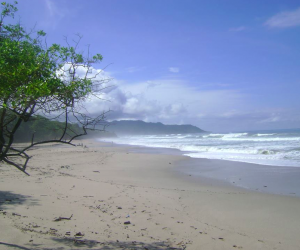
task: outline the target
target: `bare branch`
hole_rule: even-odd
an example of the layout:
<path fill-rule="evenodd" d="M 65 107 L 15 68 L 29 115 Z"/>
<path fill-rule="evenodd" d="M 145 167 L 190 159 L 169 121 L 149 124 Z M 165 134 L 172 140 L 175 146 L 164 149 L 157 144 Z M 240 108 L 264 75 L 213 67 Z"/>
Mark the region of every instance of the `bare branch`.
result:
<path fill-rule="evenodd" d="M 4 16 L 12 16 L 17 9 L 13 5 L 9 5 L 9 13 L 0 17 L 0 64 L 1 68 L 0 77 L 0 161 L 11 165 L 28 175 L 26 171 L 27 165 L 31 156 L 27 154 L 28 150 L 40 145 L 52 143 L 58 143 L 75 146 L 72 141 L 81 136 L 86 135 L 89 130 L 103 131 L 106 127 L 105 118 L 108 111 L 94 117 L 88 113 L 83 104 L 88 98 L 93 97 L 103 100 L 101 93 L 112 86 L 105 86 L 112 78 L 101 79 L 100 75 L 108 65 L 103 70 L 95 70 L 92 65 L 103 60 L 101 55 L 90 56 L 90 48 L 88 44 L 86 53 L 78 52 L 82 36 L 78 34 L 70 41 L 65 37 L 65 47 L 55 44 L 48 48 L 46 38 L 43 44 L 39 37 L 46 35 L 40 30 L 36 38 L 32 38 L 35 27 L 27 33 L 20 23 L 10 26 L 3 25 Z M 29 144 L 22 147 L 16 147 L 15 144 L 19 139 L 22 128 L 25 135 L 20 136 Z M 41 128 L 46 125 L 51 124 L 49 131 L 46 135 L 41 135 Z M 12 49 L 16 53 L 11 53 Z M 36 125 L 43 124 L 43 126 Z"/>

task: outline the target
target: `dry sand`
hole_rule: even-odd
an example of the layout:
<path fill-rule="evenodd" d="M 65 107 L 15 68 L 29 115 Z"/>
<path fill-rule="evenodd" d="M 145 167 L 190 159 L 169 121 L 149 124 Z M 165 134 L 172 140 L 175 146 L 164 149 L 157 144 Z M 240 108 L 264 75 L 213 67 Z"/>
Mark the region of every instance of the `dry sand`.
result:
<path fill-rule="evenodd" d="M 189 159 L 183 156 L 133 153 L 126 147 L 106 147 L 102 144 L 86 140 L 82 142 L 88 147 L 59 147 L 55 146 L 41 147 L 31 151 L 32 158 L 28 166 L 29 177 L 9 166 L 0 166 L 0 249 L 172 249 L 286 249 L 300 249 L 300 198 L 260 193 L 220 184 L 213 180 L 209 181 L 182 174 L 175 170 L 177 162 Z"/>

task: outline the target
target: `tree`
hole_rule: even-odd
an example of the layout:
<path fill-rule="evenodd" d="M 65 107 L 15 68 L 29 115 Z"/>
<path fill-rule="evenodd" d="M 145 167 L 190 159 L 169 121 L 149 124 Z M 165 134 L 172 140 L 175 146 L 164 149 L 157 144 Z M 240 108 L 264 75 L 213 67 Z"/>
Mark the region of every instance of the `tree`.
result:
<path fill-rule="evenodd" d="M 91 117 L 82 111 L 82 103 L 92 95 L 97 96 L 103 89 L 104 84 L 108 79 L 98 79 L 99 71 L 94 72 L 92 65 L 102 61 L 102 57 L 99 53 L 91 57 L 88 50 L 86 57 L 83 53 L 78 53 L 77 50 L 81 37 L 73 41 L 74 47 L 66 40 L 66 46 L 55 44 L 49 47 L 42 45 L 42 37 L 46 35 L 44 31 L 38 31 L 33 39 L 32 34 L 28 34 L 20 24 L 4 24 L 4 20 L 8 17 L 14 17 L 17 1 L 13 4 L 2 2 L 2 10 L 0 20 L 0 163 L 5 163 L 13 166 L 27 174 L 26 167 L 30 156 L 26 153 L 28 149 L 40 144 L 51 143 L 63 143 L 73 145 L 72 141 L 79 136 L 87 134 L 87 129 L 95 130 L 97 125 L 104 124 L 106 111 L 97 117 Z M 31 142 L 26 146 L 22 148 L 15 146 L 15 137 L 22 124 L 38 119 L 44 119 L 43 116 L 64 121 L 59 123 L 60 137 L 39 141 L 35 140 L 34 133 L 31 137 Z M 75 129 L 71 121 L 75 122 L 80 125 L 81 129 Z"/>

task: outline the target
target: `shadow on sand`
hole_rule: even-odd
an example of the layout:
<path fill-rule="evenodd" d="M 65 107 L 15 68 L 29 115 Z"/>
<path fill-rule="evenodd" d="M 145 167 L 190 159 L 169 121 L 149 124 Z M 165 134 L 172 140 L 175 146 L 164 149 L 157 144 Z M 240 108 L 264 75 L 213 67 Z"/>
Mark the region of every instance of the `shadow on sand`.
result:
<path fill-rule="evenodd" d="M 71 239 L 53 239 L 56 243 L 60 243 L 68 247 L 59 246 L 61 247 L 56 247 L 46 248 L 40 245 L 36 244 L 27 244 L 31 246 L 26 247 L 8 243 L 0 242 L 0 248 L 5 245 L 5 249 L 28 250 L 38 249 L 41 250 L 64 250 L 68 249 L 77 250 L 83 249 L 106 250 L 112 250 L 116 249 L 129 250 L 182 250 L 186 249 L 185 246 L 179 247 L 170 247 L 167 242 L 156 242 L 148 243 L 132 241 L 130 242 L 124 242 L 114 241 L 100 242 L 89 240 L 78 240 L 69 238 Z"/>
<path fill-rule="evenodd" d="M 68 238 L 70 239 L 52 239 L 58 243 L 64 244 L 68 246 L 68 249 L 84 249 L 105 250 L 124 249 L 137 250 L 182 250 L 186 248 L 185 246 L 177 247 L 171 247 L 168 242 L 156 242 L 148 243 L 137 241 L 130 241 L 126 242 L 122 241 L 111 241 L 101 242 L 90 240 L 79 240 L 72 238 Z M 58 249 L 53 249 L 56 250 L 61 250 L 65 248 L 56 248 Z M 45 250 L 49 250 L 47 249 L 42 249 Z"/>
<path fill-rule="evenodd" d="M 3 242 L 0 242 L 0 249 L 1 247 L 2 246 L 7 248 L 4 249 L 16 249 L 27 250 L 31 250 L 31 248 L 29 248 L 21 246 L 15 244 L 11 244 Z"/>
<path fill-rule="evenodd" d="M 37 201 L 32 199 L 31 196 L 26 196 L 18 194 L 8 191 L 0 191 L 0 209 L 9 209 L 10 206 L 13 206 L 20 205 L 26 202 L 27 201 L 29 201 L 30 205 L 37 205 Z"/>

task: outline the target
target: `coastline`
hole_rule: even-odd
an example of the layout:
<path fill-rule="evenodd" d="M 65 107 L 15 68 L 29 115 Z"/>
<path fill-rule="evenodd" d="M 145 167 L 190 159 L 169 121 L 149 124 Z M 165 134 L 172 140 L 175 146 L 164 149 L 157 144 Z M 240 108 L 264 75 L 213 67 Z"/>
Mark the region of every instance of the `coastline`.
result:
<path fill-rule="evenodd" d="M 196 176 L 179 172 L 178 168 L 187 163 L 188 156 L 134 152 L 132 147 L 115 145 L 111 147 L 104 143 L 87 140 L 78 141 L 87 147 L 39 147 L 31 151 L 34 156 L 29 164 L 28 171 L 32 176 L 27 177 L 13 168 L 5 166 L 0 168 L 0 212 L 1 234 L 0 247 L 14 249 L 146 249 L 299 249 L 300 241 L 298 234 L 300 230 L 298 210 L 300 206 L 300 198 L 256 192 L 224 184 L 213 179 L 201 180 Z M 202 158 L 198 162 L 204 162 Z"/>
<path fill-rule="evenodd" d="M 135 153 L 157 154 L 174 155 L 179 155 L 184 157 L 183 160 L 178 163 L 176 170 L 187 175 L 200 178 L 198 181 L 203 181 L 206 179 L 216 182 L 214 183 L 220 182 L 224 185 L 229 185 L 258 192 L 291 196 L 300 198 L 300 167 L 280 166 L 265 165 L 238 161 L 225 160 L 202 158 L 194 158 L 186 155 L 187 152 L 181 151 L 179 149 L 165 148 L 154 148 L 143 146 L 121 144 L 99 141 L 107 147 L 128 147 L 129 151 Z"/>

